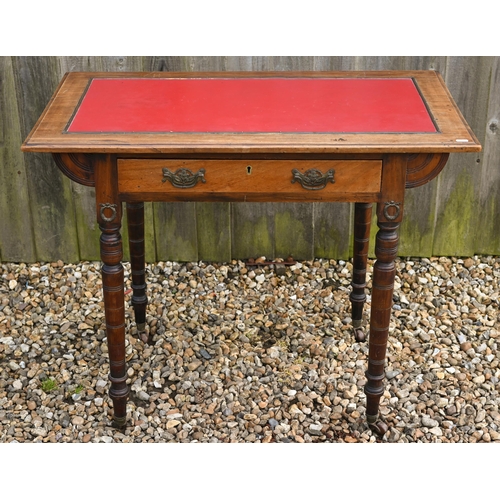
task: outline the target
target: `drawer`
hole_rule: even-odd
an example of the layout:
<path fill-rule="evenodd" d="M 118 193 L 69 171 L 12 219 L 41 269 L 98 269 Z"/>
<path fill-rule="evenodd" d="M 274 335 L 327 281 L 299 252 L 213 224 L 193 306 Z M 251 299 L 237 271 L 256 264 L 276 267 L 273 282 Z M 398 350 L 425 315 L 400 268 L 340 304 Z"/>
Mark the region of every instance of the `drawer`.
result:
<path fill-rule="evenodd" d="M 164 201 L 368 201 L 378 201 L 381 183 L 382 161 L 377 160 L 202 160 L 147 159 L 118 159 L 118 189 L 123 200 Z"/>

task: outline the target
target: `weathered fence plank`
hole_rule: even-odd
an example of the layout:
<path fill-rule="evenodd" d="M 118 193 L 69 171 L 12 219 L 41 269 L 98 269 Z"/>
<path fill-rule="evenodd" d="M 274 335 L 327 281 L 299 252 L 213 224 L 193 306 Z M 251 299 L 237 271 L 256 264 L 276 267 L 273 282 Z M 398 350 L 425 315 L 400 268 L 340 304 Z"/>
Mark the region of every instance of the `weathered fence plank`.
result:
<path fill-rule="evenodd" d="M 218 202 L 216 203 L 196 203 L 196 222 L 198 249 L 198 260 L 227 262 L 231 260 L 230 203 Z"/>
<path fill-rule="evenodd" d="M 431 257 L 432 250 L 436 212 L 436 206 L 438 191 L 438 183 L 435 181 L 420 187 L 408 190 L 405 195 L 405 206 L 404 210 L 405 214 L 400 230 L 400 237 L 399 254 L 404 255 Z M 433 70 L 440 71 L 444 76 L 446 68 L 446 57 L 408 57 L 399 62 L 405 67 L 400 69 Z"/>
<path fill-rule="evenodd" d="M 275 227 L 274 237 L 275 257 L 285 258 L 291 256 L 297 260 L 309 260 L 313 258 L 314 252 L 313 213 L 313 203 L 273 203 L 275 209 L 274 213 Z"/>
<path fill-rule="evenodd" d="M 196 220 L 196 204 L 193 202 L 184 202 L 182 203 L 155 203 L 153 207 L 156 239 L 156 255 L 158 260 L 167 261 L 174 261 L 178 260 L 187 261 L 198 261 L 198 252 L 196 228 L 196 224 L 192 222 Z"/>
<path fill-rule="evenodd" d="M 274 240 L 274 208 L 272 203 L 233 203 L 231 216 L 232 242 L 232 258 L 241 259 L 256 258 L 264 256 L 268 259 L 273 259 L 275 255 Z"/>
<path fill-rule="evenodd" d="M 44 261 L 52 261 L 60 259 L 71 262 L 77 261 L 80 257 L 73 201 L 70 182 L 54 165 L 51 156 L 46 154 L 30 154 L 25 156 L 26 170 L 31 214 L 33 222 L 32 227 L 37 258 Z M 17 98 L 21 118 L 20 122 L 22 135 L 26 137 L 49 101 L 60 80 L 59 60 L 55 57 L 14 57 L 13 63 L 16 79 Z"/>
<path fill-rule="evenodd" d="M 439 194 L 436 210 L 439 214 L 436 221 L 433 248 L 433 253 L 437 255 L 452 255 L 465 256 L 474 254 L 478 246 L 478 240 L 483 237 L 482 228 L 482 214 L 478 212 L 480 195 L 482 170 L 482 153 L 476 154 L 471 153 L 451 156 L 448 164 L 438 178 Z M 448 87 L 463 115 L 476 134 L 480 142 L 484 142 L 485 132 L 484 122 L 487 112 L 489 97 L 491 71 L 494 58 L 486 57 L 475 58 L 449 57 L 446 73 L 446 80 Z"/>
<path fill-rule="evenodd" d="M 37 258 L 32 233 L 32 224 L 31 213 L 29 209 L 29 199 L 24 159 L 19 147 L 22 141 L 17 107 L 13 69 L 10 57 L 0 57 L 0 258 L 9 261 L 33 261 Z"/>
<path fill-rule="evenodd" d="M 479 207 L 480 220 L 478 222 L 481 234 L 477 242 L 477 246 L 474 251 L 480 254 L 498 254 L 500 250 L 500 131 L 500 58 L 495 58 L 492 66 L 490 87 L 489 102 L 486 118 L 481 124 L 486 127 L 485 134 L 481 133 L 483 140 L 482 171 L 480 192 Z"/>
<path fill-rule="evenodd" d="M 352 252 L 352 224 L 353 218 L 352 213 L 353 205 L 348 203 L 337 203 L 333 204 L 325 203 L 315 203 L 313 215 L 314 230 L 314 256 L 320 258 L 330 258 L 333 256 L 338 259 L 348 259 Z"/>

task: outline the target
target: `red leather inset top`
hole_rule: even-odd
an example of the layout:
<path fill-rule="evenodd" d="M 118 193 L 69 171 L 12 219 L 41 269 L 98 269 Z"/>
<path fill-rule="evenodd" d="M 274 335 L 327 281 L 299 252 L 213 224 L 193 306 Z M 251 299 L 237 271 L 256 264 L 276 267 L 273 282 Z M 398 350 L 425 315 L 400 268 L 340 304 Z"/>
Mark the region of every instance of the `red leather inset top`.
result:
<path fill-rule="evenodd" d="M 428 133 L 437 132 L 420 94 L 411 78 L 203 78 L 199 79 L 139 78 L 93 78 L 75 115 L 67 128 L 67 132 L 150 133 L 186 132 L 266 133 Z"/>

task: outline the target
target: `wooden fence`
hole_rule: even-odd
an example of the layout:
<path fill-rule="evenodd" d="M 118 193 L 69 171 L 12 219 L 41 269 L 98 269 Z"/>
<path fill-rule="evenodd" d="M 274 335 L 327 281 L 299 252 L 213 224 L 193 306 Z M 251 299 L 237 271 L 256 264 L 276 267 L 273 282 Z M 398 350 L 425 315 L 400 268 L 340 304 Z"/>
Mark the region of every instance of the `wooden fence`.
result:
<path fill-rule="evenodd" d="M 431 69 L 440 71 L 463 114 L 483 145 L 483 153 L 452 155 L 447 166 L 437 179 L 427 185 L 408 191 L 405 204 L 405 220 L 401 228 L 400 256 L 469 256 L 475 254 L 500 255 L 500 132 L 498 128 L 500 113 L 500 57 L 427 57 L 0 57 L 0 260 L 14 262 L 99 260 L 99 231 L 95 221 L 95 203 L 93 190 L 71 182 L 60 173 L 49 154 L 22 154 L 19 147 L 49 100 L 64 73 L 68 71 L 257 71 L 409 70 Z M 264 256 L 269 259 L 291 255 L 298 259 L 318 257 L 345 259 L 351 256 L 352 205 L 348 204 L 298 203 L 245 204 L 241 203 L 147 203 L 147 260 L 218 261 Z"/>

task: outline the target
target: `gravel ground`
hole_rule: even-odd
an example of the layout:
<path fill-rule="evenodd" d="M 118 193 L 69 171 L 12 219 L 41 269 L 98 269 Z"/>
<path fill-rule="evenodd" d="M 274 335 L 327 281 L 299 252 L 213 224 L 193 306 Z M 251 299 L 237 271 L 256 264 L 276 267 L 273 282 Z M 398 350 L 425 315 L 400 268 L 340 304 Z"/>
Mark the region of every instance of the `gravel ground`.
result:
<path fill-rule="evenodd" d="M 499 349 L 500 336 L 499 309 L 500 257 L 466 258 L 398 259 L 394 304 L 388 347 L 386 391 L 381 401 L 381 413 L 391 429 L 379 438 L 366 427 L 364 387 L 368 345 L 354 342 L 349 311 L 351 262 L 324 260 L 292 263 L 234 262 L 224 264 L 160 262 L 147 266 L 149 304 L 147 321 L 152 341 L 148 346 L 137 339 L 130 302 L 129 267 L 126 263 L 126 303 L 128 379 L 131 389 L 127 429 L 121 432 L 110 426 L 111 405 L 108 392 L 108 365 L 99 262 L 66 263 L 1 264 L 0 289 L 0 442 L 277 442 L 500 442 Z M 370 308 L 369 284 L 366 318 Z"/>

